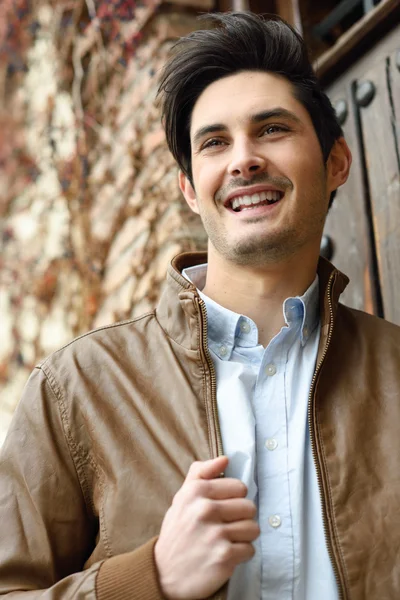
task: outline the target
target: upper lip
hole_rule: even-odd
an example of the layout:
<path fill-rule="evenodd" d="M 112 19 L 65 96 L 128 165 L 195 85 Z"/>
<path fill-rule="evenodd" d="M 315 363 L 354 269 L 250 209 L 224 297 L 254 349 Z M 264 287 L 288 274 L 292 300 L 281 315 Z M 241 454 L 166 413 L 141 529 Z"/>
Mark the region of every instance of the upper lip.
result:
<path fill-rule="evenodd" d="M 231 192 L 226 198 L 224 202 L 225 207 L 231 204 L 231 203 L 234 198 L 247 195 L 247 197 L 260 192 L 267 191 L 276 191 L 282 194 L 284 193 L 283 190 L 271 185 L 264 185 L 261 184 L 247 187 L 238 188 Z"/>

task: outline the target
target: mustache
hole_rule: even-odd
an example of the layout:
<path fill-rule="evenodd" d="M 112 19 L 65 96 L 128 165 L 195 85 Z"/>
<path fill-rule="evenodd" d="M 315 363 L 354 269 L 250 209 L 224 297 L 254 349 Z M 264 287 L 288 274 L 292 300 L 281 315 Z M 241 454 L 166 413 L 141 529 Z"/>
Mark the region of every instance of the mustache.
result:
<path fill-rule="evenodd" d="M 254 175 L 251 179 L 238 178 L 219 189 L 215 197 L 216 200 L 221 200 L 234 191 L 239 188 L 243 188 L 261 184 L 273 186 L 284 191 L 288 189 L 292 189 L 293 187 L 291 180 L 285 177 L 273 177 L 265 174 Z"/>

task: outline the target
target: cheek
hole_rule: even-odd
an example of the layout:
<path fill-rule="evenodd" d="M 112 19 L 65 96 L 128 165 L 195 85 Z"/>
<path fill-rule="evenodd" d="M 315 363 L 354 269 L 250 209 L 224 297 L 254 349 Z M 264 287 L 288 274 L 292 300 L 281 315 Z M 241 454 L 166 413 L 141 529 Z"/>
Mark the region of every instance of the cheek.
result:
<path fill-rule="evenodd" d="M 209 160 L 199 165 L 193 165 L 193 176 L 197 194 L 201 197 L 208 196 L 213 196 L 220 186 L 222 170 L 218 164 L 218 161 Z"/>
<path fill-rule="evenodd" d="M 297 188 L 299 184 L 310 185 L 315 177 L 316 170 L 322 165 L 320 152 L 315 152 L 315 149 L 310 145 L 289 145 L 289 144 L 280 148 L 271 159 L 271 163 L 275 164 L 282 174 L 289 178 Z"/>

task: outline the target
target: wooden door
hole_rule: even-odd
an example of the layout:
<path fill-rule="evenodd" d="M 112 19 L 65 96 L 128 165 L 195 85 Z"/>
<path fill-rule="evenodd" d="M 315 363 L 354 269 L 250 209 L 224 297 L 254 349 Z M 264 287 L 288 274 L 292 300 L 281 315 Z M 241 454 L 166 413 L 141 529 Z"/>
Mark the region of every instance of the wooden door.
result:
<path fill-rule="evenodd" d="M 353 165 L 348 183 L 339 190 L 327 220 L 325 232 L 332 240 L 334 248 L 333 263 L 350 277 L 351 282 L 342 299 L 346 304 L 384 317 L 390 321 L 400 324 L 400 93 L 400 27 L 399 26 L 328 87 L 327 92 L 342 118 L 344 133 L 353 154 Z"/>

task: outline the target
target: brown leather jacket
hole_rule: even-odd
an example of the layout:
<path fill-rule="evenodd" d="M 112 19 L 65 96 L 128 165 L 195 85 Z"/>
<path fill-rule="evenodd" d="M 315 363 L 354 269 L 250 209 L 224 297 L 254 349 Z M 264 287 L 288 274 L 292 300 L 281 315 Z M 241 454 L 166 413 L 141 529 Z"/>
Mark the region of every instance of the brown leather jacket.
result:
<path fill-rule="evenodd" d="M 2 451 L 0 472 L 0 594 L 23 600 L 26 590 L 31 598 L 91 598 L 119 600 L 156 600 L 161 598 L 153 557 L 154 543 L 165 513 L 193 461 L 207 459 L 223 452 L 216 408 L 215 374 L 206 344 L 207 337 L 205 308 L 194 287 L 179 273 L 184 267 L 206 261 L 204 255 L 178 256 L 168 270 L 168 284 L 156 310 L 134 320 L 105 327 L 82 336 L 49 357 L 31 374 Z M 318 359 L 309 399 L 310 432 L 322 497 L 328 547 L 343 600 L 399 600 L 400 594 L 400 328 L 339 304 L 337 299 L 347 283 L 347 278 L 321 258 L 320 265 L 321 336 Z M 224 589 L 214 597 L 224 598 Z"/>

